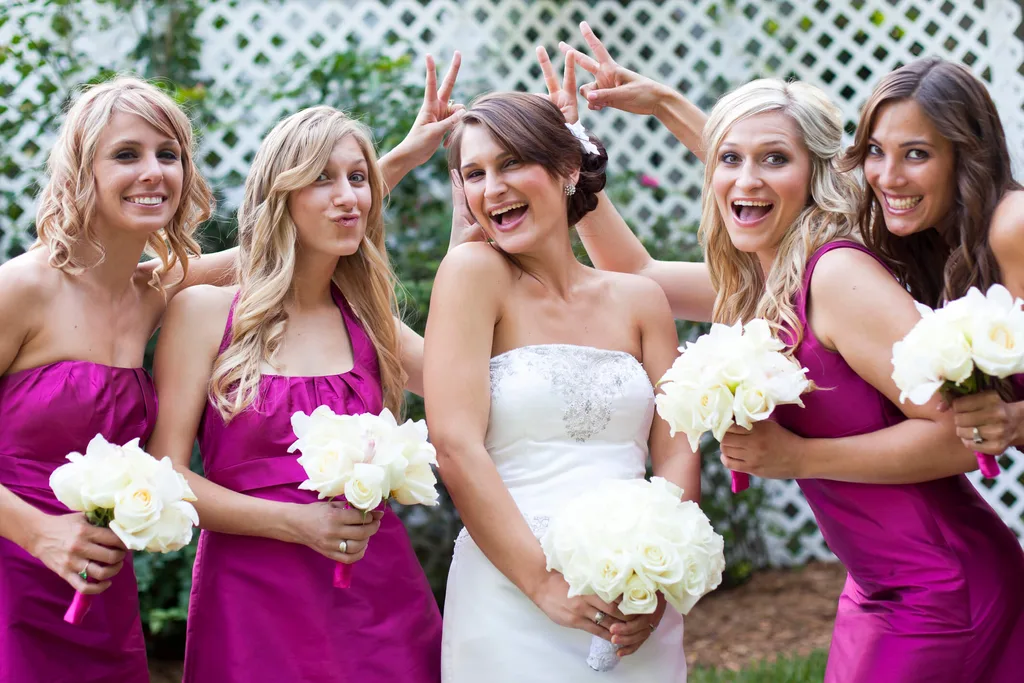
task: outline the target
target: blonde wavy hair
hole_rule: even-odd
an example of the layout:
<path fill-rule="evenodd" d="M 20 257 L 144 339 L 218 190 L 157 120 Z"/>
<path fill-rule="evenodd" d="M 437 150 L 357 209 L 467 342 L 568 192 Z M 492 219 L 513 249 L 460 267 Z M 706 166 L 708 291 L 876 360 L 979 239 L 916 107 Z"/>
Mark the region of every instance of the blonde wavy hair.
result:
<path fill-rule="evenodd" d="M 804 338 L 795 307 L 796 297 L 802 285 L 807 261 L 818 248 L 837 239 L 856 240 L 857 188 L 855 181 L 836 168 L 841 154 L 842 119 L 840 111 L 820 89 L 805 83 L 759 78 L 720 98 L 704 127 L 703 145 L 707 153 L 702 205 L 702 217 L 698 235 L 717 295 L 713 310 L 713 320 L 730 324 L 758 317 L 764 318 L 779 332 L 787 328 L 793 332 L 788 337 L 790 349 L 795 349 Z M 788 116 L 797 124 L 811 160 L 810 196 L 808 203 L 782 238 L 772 267 L 766 277 L 755 254 L 741 252 L 732 244 L 719 209 L 712 183 L 721 145 L 733 124 L 750 117 L 777 111 Z"/>
<path fill-rule="evenodd" d="M 82 257 L 82 245 L 91 247 L 104 259 L 105 251 L 92 230 L 96 207 L 95 179 L 93 165 L 100 137 L 115 112 L 137 115 L 162 134 L 174 139 L 180 144 L 183 181 L 179 205 L 169 224 L 151 235 L 147 239 L 146 253 L 161 259 L 161 266 L 154 271 L 150 285 L 162 290 L 161 277 L 180 263 L 183 279 L 187 272 L 189 255 L 199 255 L 201 249 L 192 236 L 197 226 L 210 217 L 213 207 L 212 191 L 196 166 L 193 134 L 189 118 L 172 99 L 152 84 L 134 77 L 122 76 L 87 88 L 69 109 L 47 161 L 48 181 L 40 194 L 36 218 L 37 239 L 32 248 L 48 247 L 50 266 L 71 274 L 80 273 L 88 267 Z"/>
<path fill-rule="evenodd" d="M 337 142 L 351 135 L 358 143 L 367 162 L 372 201 L 363 241 L 355 253 L 341 258 L 332 278 L 362 322 L 376 350 L 380 368 L 384 405 L 398 415 L 401 411 L 405 376 L 400 362 L 395 318 L 397 314 L 396 283 L 385 245 L 383 206 L 385 188 L 368 128 L 332 107 L 319 106 L 305 109 L 280 121 L 262 142 L 245 185 L 244 199 L 238 213 L 239 256 L 237 265 L 240 293 L 234 312 L 229 346 L 214 361 L 209 397 L 226 423 L 258 400 L 262 363 L 272 364 L 287 324 L 286 299 L 292 289 L 297 247 L 297 228 L 286 206 L 290 193 L 312 184 L 323 171 Z"/>

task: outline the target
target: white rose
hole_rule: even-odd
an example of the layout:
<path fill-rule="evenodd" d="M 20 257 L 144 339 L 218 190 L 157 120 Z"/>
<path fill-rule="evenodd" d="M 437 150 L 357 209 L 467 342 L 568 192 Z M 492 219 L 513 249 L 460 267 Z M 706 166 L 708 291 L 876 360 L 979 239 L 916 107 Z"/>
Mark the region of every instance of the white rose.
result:
<path fill-rule="evenodd" d="M 83 455 L 76 453 L 68 455 L 70 463 L 57 467 L 50 475 L 49 484 L 59 502 L 74 511 L 86 512 L 92 510 L 86 508 L 82 495 L 87 475 L 87 465 L 82 461 Z"/>
<path fill-rule="evenodd" d="M 972 313 L 967 326 L 974 362 L 979 370 L 989 376 L 1003 378 L 1024 371 L 1024 314 L 1021 310 L 1021 299 L 1015 299 L 1002 285 L 993 285 L 984 297 L 973 287 L 966 298 L 972 301 Z"/>
<path fill-rule="evenodd" d="M 682 498 L 684 494 L 684 489 L 663 477 L 655 476 L 650 480 L 650 487 L 668 497 L 672 498 L 674 503 L 678 503 Z"/>
<path fill-rule="evenodd" d="M 697 408 L 698 414 L 701 418 L 706 429 L 711 431 L 716 440 L 721 440 L 726 432 L 733 424 L 733 406 L 734 396 L 726 385 L 717 385 L 701 391 L 697 398 Z"/>
<path fill-rule="evenodd" d="M 429 462 L 424 461 L 413 464 L 405 471 L 405 480 L 402 486 L 393 492 L 396 501 L 404 505 L 420 504 L 430 506 L 438 505 L 438 492 L 436 488 L 437 480 Z"/>
<path fill-rule="evenodd" d="M 629 554 L 622 551 L 613 551 L 599 554 L 596 558 L 595 570 L 591 586 L 595 594 L 606 602 L 611 603 L 623 595 L 627 587 L 627 581 L 633 574 L 633 562 Z"/>
<path fill-rule="evenodd" d="M 687 389 L 674 382 L 663 385 L 663 392 L 654 397 L 657 413 L 669 426 L 671 436 L 681 432 L 687 436 L 692 450 L 696 451 L 699 444 L 700 435 L 706 430 L 703 420 L 697 411 L 696 389 Z"/>
<path fill-rule="evenodd" d="M 779 352 L 771 352 L 762 358 L 761 368 L 764 374 L 762 389 L 775 405 L 792 404 L 803 406 L 801 395 L 809 389 L 809 381 L 806 377 L 807 369 L 802 367 L 790 358 Z"/>
<path fill-rule="evenodd" d="M 663 587 L 663 592 L 669 604 L 678 612 L 685 616 L 699 600 L 701 596 L 688 594 L 681 583 Z"/>
<path fill-rule="evenodd" d="M 386 475 L 383 469 L 375 465 L 367 463 L 356 463 L 353 467 L 352 472 L 345 485 L 344 492 L 346 499 L 353 507 L 365 511 L 373 510 L 382 502 L 385 493 L 382 489 Z"/>
<path fill-rule="evenodd" d="M 751 429 L 754 423 L 768 418 L 772 412 L 775 406 L 770 396 L 761 387 L 753 386 L 744 383 L 737 386 L 733 404 L 734 419 L 736 424 L 747 429 Z"/>
<path fill-rule="evenodd" d="M 108 442 L 99 434 L 89 442 L 84 460 L 87 464 L 86 475 L 81 492 L 81 498 L 86 511 L 97 509 L 111 509 L 115 507 L 117 495 L 131 484 L 131 473 L 126 459 L 123 455 L 120 448 Z"/>
<path fill-rule="evenodd" d="M 110 528 L 130 550 L 144 550 L 152 536 L 151 529 L 159 519 L 163 508 L 163 503 L 159 495 L 146 480 L 132 483 L 118 494 L 114 508 L 113 519 L 110 523 Z"/>
<path fill-rule="evenodd" d="M 354 467 L 354 460 L 359 457 L 358 449 L 349 444 L 334 444 L 342 448 L 321 448 L 304 451 L 297 460 L 308 478 L 298 485 L 299 489 L 318 492 L 318 499 L 333 498 L 343 494 Z"/>
<path fill-rule="evenodd" d="M 679 582 L 683 575 L 683 566 L 675 549 L 666 539 L 648 536 L 637 544 L 637 557 L 641 572 L 645 577 L 656 584 L 663 585 L 670 585 Z"/>
<path fill-rule="evenodd" d="M 657 591 L 653 583 L 640 575 L 634 573 L 628 578 L 623 596 L 619 606 L 620 611 L 625 615 L 638 614 L 651 614 L 657 609 Z"/>
<path fill-rule="evenodd" d="M 145 549 L 150 552 L 159 552 L 164 553 L 178 550 L 190 543 L 193 535 L 193 527 L 198 526 L 199 522 L 198 514 L 193 506 L 187 502 L 179 501 L 164 507 L 159 519 L 149 530 L 152 536 Z"/>
<path fill-rule="evenodd" d="M 785 344 L 773 335 L 771 326 L 766 320 L 759 318 L 754 318 L 744 326 L 744 341 L 748 346 L 752 353 L 760 354 L 771 352 L 778 352 L 785 348 Z"/>

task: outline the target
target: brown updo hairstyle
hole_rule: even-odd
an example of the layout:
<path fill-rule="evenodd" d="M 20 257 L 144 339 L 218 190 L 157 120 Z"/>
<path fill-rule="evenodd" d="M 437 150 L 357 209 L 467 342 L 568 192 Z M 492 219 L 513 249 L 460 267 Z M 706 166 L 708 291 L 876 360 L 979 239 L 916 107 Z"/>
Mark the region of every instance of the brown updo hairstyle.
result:
<path fill-rule="evenodd" d="M 890 73 L 881 80 L 863 108 L 853 145 L 848 149 L 843 164 L 844 171 L 862 167 L 867 156 L 873 127 L 879 110 L 890 102 L 915 101 L 941 135 L 950 141 L 954 150 L 955 195 L 952 209 L 942 225 L 906 236 L 895 236 L 887 230 L 879 201 L 869 187 L 864 194 L 859 214 L 859 226 L 865 243 L 886 260 L 915 299 L 932 307 L 965 295 L 971 286 L 984 290 L 1001 279 L 998 264 L 989 246 L 988 233 L 995 209 L 1007 192 L 1022 188 L 1012 179 L 1010 157 L 1003 128 L 996 108 L 985 86 L 965 67 L 934 56 L 915 61 Z"/>
<path fill-rule="evenodd" d="M 566 198 L 568 223 L 571 228 L 598 205 L 598 193 L 604 188 L 606 181 L 607 154 L 601 141 L 589 133 L 590 141 L 599 149 L 597 154 L 584 153 L 580 141 L 567 128 L 563 114 L 553 103 L 541 96 L 518 92 L 503 92 L 483 95 L 473 100 L 468 109 L 451 134 L 448 150 L 448 165 L 451 172 L 461 169 L 461 138 L 467 125 L 480 125 L 486 127 L 500 147 L 523 162 L 539 164 L 553 177 L 568 177 L 578 168 L 579 172 L 575 194 Z M 461 174 L 455 173 L 454 177 L 461 183 Z"/>

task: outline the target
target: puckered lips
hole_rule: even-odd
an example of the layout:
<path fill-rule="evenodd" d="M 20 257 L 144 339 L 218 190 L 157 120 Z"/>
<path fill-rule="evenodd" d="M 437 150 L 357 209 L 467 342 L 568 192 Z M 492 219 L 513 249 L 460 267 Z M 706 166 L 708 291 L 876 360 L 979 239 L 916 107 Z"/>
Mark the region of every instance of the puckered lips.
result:
<path fill-rule="evenodd" d="M 529 208 L 528 204 L 524 202 L 507 202 L 488 209 L 488 214 L 492 225 L 499 231 L 504 232 L 508 232 L 514 229 L 523 222 L 528 212 Z"/>
<path fill-rule="evenodd" d="M 768 200 L 752 198 L 739 198 L 731 201 L 730 204 L 734 220 L 739 227 L 748 228 L 753 228 L 760 224 L 774 209 L 774 203 Z"/>
<path fill-rule="evenodd" d="M 358 213 L 346 213 L 329 218 L 332 222 L 336 223 L 339 227 L 347 229 L 353 229 L 358 226 L 360 214 Z"/>

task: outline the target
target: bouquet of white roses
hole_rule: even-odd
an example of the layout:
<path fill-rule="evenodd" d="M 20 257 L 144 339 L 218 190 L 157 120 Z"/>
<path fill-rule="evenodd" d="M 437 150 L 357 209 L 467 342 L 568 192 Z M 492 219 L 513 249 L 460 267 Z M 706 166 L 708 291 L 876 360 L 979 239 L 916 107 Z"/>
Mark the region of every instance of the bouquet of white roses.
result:
<path fill-rule="evenodd" d="M 685 616 L 701 597 L 719 586 L 724 568 L 723 538 L 714 531 L 708 519 L 695 502 L 681 500 L 683 490 L 659 476 L 650 480 L 609 480 L 570 501 L 552 517 L 541 541 L 547 560 L 547 569 L 561 572 L 569 586 L 569 596 L 594 595 L 609 603 L 617 602 L 622 614 L 651 614 L 657 609 L 659 592 L 675 610 Z M 607 671 L 616 666 L 615 646 L 594 636 L 587 661 L 594 670 Z"/>
<path fill-rule="evenodd" d="M 682 431 L 687 437 L 692 449 L 696 451 L 702 434 L 710 430 L 718 441 L 734 423 L 749 430 L 754 422 L 767 419 L 777 405 L 792 404 L 803 406 L 801 395 L 811 387 L 805 375 L 807 371 L 781 352 L 785 345 L 771 334 L 771 328 L 765 320 L 756 318 L 746 324 L 738 323 L 734 325 L 714 324 L 708 333 L 678 349 L 681 354 L 657 384 L 663 391 L 656 398 L 657 413 L 669 424 L 672 435 Z M 744 473 L 732 472 L 732 491 L 736 493 L 749 487 L 749 477 Z"/>
<path fill-rule="evenodd" d="M 308 415 L 302 412 L 295 412 L 291 419 L 293 430 L 297 438 L 287 451 L 301 451 L 298 461 L 309 478 L 299 485 L 300 489 L 318 492 L 318 499 L 331 499 L 343 495 L 347 503 L 365 514 L 379 506 L 385 500 L 392 497 L 403 505 L 420 504 L 431 506 L 438 504 L 437 481 L 431 466 L 437 464 L 435 448 L 427 441 L 428 436 L 425 422 L 408 420 L 400 426 L 391 411 L 385 408 L 381 414 L 336 415 L 329 406 L 321 405 Z M 340 588 L 348 588 L 351 582 L 351 564 L 338 563 L 333 583 Z"/>
<path fill-rule="evenodd" d="M 197 512 L 191 503 L 196 498 L 184 477 L 175 470 L 169 457 L 157 460 L 139 447 L 139 438 L 120 446 L 111 444 L 99 434 L 89 442 L 85 455 L 75 452 L 66 456 L 70 462 L 55 469 L 50 476 L 49 483 L 58 500 L 71 510 L 83 512 L 92 525 L 110 528 L 129 550 L 167 553 L 182 548 L 192 540 L 193 528 L 199 524 Z M 65 616 L 65 622 L 79 624 L 90 606 L 89 596 L 77 593 Z"/>
<path fill-rule="evenodd" d="M 937 311 L 921 304 L 916 304 L 922 317 L 903 340 L 894 344 L 892 361 L 894 369 L 892 377 L 900 392 L 901 404 L 908 399 L 919 406 L 927 403 L 938 390 L 948 399 L 984 391 L 991 383 L 992 378 L 1005 378 L 1024 371 L 1024 300 L 1014 298 L 1006 288 L 1000 285 L 993 285 L 984 296 L 977 288 L 972 287 L 964 297 L 951 301 Z M 999 469 L 994 456 L 976 452 L 982 474 L 990 478 L 998 475 Z M 976 430 L 974 436 L 976 443 L 982 439 Z"/>

